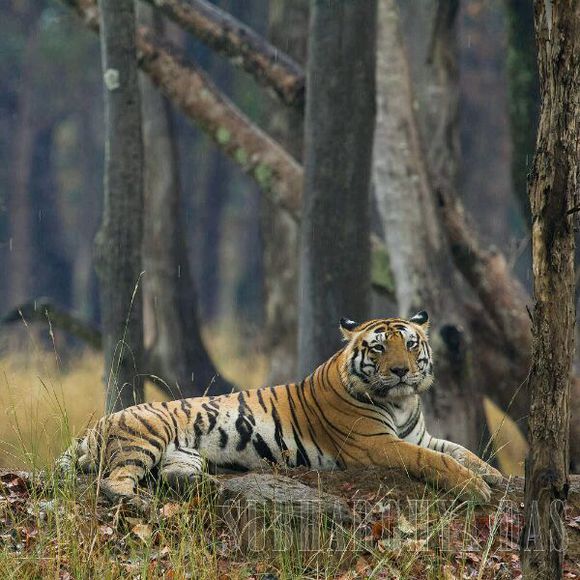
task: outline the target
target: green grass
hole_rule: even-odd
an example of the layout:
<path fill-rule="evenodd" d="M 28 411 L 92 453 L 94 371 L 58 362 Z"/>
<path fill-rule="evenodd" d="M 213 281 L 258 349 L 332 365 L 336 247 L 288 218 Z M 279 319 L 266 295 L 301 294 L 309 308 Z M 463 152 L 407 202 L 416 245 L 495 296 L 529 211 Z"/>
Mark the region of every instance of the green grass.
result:
<path fill-rule="evenodd" d="M 194 488 L 187 497 L 176 497 L 169 491 L 154 485 L 150 490 L 151 508 L 146 517 L 105 503 L 96 496 L 97 484 L 72 478 L 57 480 L 51 470 L 53 459 L 79 433 L 102 413 L 104 401 L 102 382 L 102 356 L 86 352 L 64 369 L 58 354 L 33 348 L 27 353 L 6 355 L 0 362 L 0 467 L 38 472 L 44 470 L 43 481 L 25 486 L 17 477 L 5 476 L 0 484 L 0 579 L 9 578 L 209 578 L 387 578 L 455 578 L 467 572 L 481 578 L 493 578 L 499 560 L 489 560 L 496 555 L 498 528 L 490 527 L 476 559 L 465 548 L 475 544 L 470 522 L 475 516 L 473 506 L 448 502 L 443 511 L 433 490 L 424 489 L 422 511 L 416 521 L 404 510 L 395 517 L 384 506 L 393 497 L 390 489 L 373 495 L 358 522 L 348 527 L 318 513 L 308 525 L 309 542 L 304 543 L 305 525 L 296 514 L 271 507 L 256 520 L 246 516 L 246 526 L 227 520 L 210 487 Z M 223 373 L 239 384 L 254 386 L 262 385 L 267 371 L 265 356 L 254 353 L 250 356 L 230 343 L 231 332 L 215 332 L 206 334 L 212 350 L 222 353 L 219 359 L 229 361 Z M 257 530 L 260 549 L 252 549 L 247 534 Z M 161 393 L 148 384 L 147 400 L 163 399 Z M 452 532 L 452 549 L 442 545 L 441 532 Z"/>
<path fill-rule="evenodd" d="M 154 485 L 149 489 L 150 507 L 147 514 L 137 513 L 120 506 L 110 505 L 96 497 L 95 481 L 71 477 L 61 480 L 47 472 L 41 482 L 24 487 L 21 480 L 4 476 L 0 489 L 0 578 L 194 578 L 198 579 L 275 577 L 280 578 L 455 578 L 464 573 L 471 577 L 492 578 L 499 565 L 497 540 L 500 534 L 499 518 L 492 518 L 485 538 L 478 537 L 472 526 L 477 517 L 472 504 L 447 500 L 443 510 L 438 500 L 442 498 L 427 488 L 413 510 L 406 506 L 395 514 L 387 507 L 390 491 L 367 502 L 365 511 L 358 503 L 352 510 L 360 519 L 348 527 L 314 510 L 308 521 L 282 506 L 269 506 L 264 511 L 248 509 L 246 504 L 238 505 L 233 518 L 218 503 L 214 487 L 201 485 L 178 497 L 171 491 Z M 476 561 L 470 551 L 477 540 Z"/>

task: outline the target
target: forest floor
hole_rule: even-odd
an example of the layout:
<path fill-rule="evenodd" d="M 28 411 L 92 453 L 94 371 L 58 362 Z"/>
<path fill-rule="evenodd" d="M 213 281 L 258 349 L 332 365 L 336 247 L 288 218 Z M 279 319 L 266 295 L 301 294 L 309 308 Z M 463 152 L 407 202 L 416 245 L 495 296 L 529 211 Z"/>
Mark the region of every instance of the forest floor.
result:
<path fill-rule="evenodd" d="M 258 519 L 251 504 L 233 509 L 214 488 L 192 490 L 187 498 L 153 488 L 150 513 L 140 514 L 110 506 L 97 497 L 97 486 L 92 481 L 52 481 L 50 474 L 40 478 L 35 475 L 51 465 L 73 435 L 80 433 L 99 415 L 103 405 L 101 354 L 87 352 L 72 359 L 35 347 L 0 357 L 0 475 L 0 578 L 208 578 L 365 578 L 517 578 L 519 574 L 518 540 L 521 529 L 522 482 L 517 477 L 496 492 L 490 505 L 477 507 L 456 502 L 397 472 L 372 469 L 346 472 L 319 473 L 302 470 L 279 474 L 305 486 L 297 490 L 298 498 L 315 505 L 318 497 L 329 497 L 338 509 L 302 512 L 300 505 L 269 502 Z M 263 384 L 267 371 L 266 358 L 254 347 L 241 347 L 214 338 L 212 346 L 228 363 L 223 374 L 240 384 L 255 386 Z M 580 475 L 574 478 L 566 514 L 568 549 L 566 577 L 580 579 Z M 515 445 L 514 433 L 506 430 L 507 423 L 499 414 L 492 429 L 499 444 L 498 458 Z M 521 470 L 523 449 L 513 451 L 512 470 Z M 147 399 L 155 400 L 162 398 L 152 385 L 147 385 Z M 280 499 L 287 497 L 288 481 L 279 480 Z M 230 485 L 236 478 L 221 477 L 220 485 Z M 255 481 L 265 481 L 266 474 L 259 474 Z"/>
<path fill-rule="evenodd" d="M 38 477 L 26 472 L 0 471 L 0 578 L 260 578 L 267 580 L 278 578 L 445 578 L 520 578 L 518 544 L 521 529 L 523 484 L 521 478 L 505 479 L 487 506 L 456 501 L 395 470 L 371 469 L 321 473 L 300 469 L 272 475 L 266 473 L 214 478 L 212 485 L 191 490 L 187 496 L 149 486 L 150 503 L 146 513 L 108 504 L 97 498 L 94 480 L 55 481 L 48 475 Z M 564 577 L 580 578 L 580 476 L 572 476 L 568 505 L 565 512 L 567 552 Z M 270 478 L 280 482 L 279 501 L 260 503 L 252 487 Z M 234 505 L 219 488 L 251 482 L 244 499 Z M 294 484 L 294 500 L 289 510 L 288 496 Z M 324 498 L 326 507 L 316 506 L 316 498 Z M 301 508 L 310 502 L 316 507 L 309 511 Z"/>

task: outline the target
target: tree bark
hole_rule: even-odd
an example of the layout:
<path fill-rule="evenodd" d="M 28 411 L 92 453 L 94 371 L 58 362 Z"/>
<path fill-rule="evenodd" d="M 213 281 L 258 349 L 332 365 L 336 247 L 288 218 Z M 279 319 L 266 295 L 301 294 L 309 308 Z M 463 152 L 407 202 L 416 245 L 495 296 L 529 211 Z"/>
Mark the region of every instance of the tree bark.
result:
<path fill-rule="evenodd" d="M 522 370 L 521 380 L 527 372 L 530 341 L 529 322 L 525 309 L 526 293 L 509 270 L 506 260 L 500 252 L 482 248 L 466 216 L 459 195 L 457 184 L 457 168 L 459 160 L 457 125 L 458 108 L 456 19 L 458 2 L 439 2 L 435 4 L 412 1 L 401 3 L 401 10 L 405 17 L 407 29 L 423 30 L 421 38 L 413 37 L 417 42 L 412 46 L 413 58 L 413 79 L 418 102 L 418 120 L 422 139 L 424 143 L 430 180 L 440 211 L 444 228 L 456 267 L 477 294 L 496 325 L 496 337 L 511 349 L 510 357 L 515 347 Z"/>
<path fill-rule="evenodd" d="M 58 189 L 55 177 L 54 140 L 56 121 L 52 120 L 42 126 L 36 125 L 37 129 L 33 152 L 32 174 L 29 183 L 29 192 L 34 198 L 34 210 L 37 218 L 33 228 L 35 273 L 28 286 L 32 296 L 49 295 L 58 303 L 66 307 L 71 307 L 72 270 L 70 260 L 63 248 L 67 246 L 63 236 L 65 230 L 61 204 L 58 199 Z"/>
<path fill-rule="evenodd" d="M 30 188 L 33 151 L 36 134 L 33 117 L 33 109 L 34 87 L 32 78 L 33 74 L 34 58 L 38 45 L 38 30 L 36 26 L 32 26 L 25 46 L 21 70 L 20 89 L 17 102 L 17 123 L 13 137 L 13 149 L 11 191 L 7 197 L 10 218 L 9 241 L 9 260 L 8 267 L 10 272 L 9 297 L 8 302 L 14 305 L 30 297 L 33 274 L 33 214 Z M 35 10 L 31 18 L 37 18 L 40 12 Z"/>
<path fill-rule="evenodd" d="M 204 0 L 165 0 L 161 2 L 154 0 L 145 0 L 185 30 L 193 34 L 214 51 L 229 58 L 231 63 L 241 67 L 256 79 L 258 83 L 271 89 L 284 104 L 303 109 L 304 103 L 304 76 L 302 68 L 285 53 L 278 50 L 251 29 L 214 5 Z"/>
<path fill-rule="evenodd" d="M 264 240 L 264 259 L 266 318 L 264 331 L 269 349 L 270 368 L 268 382 L 273 383 L 291 382 L 300 379 L 297 375 L 298 357 L 297 347 L 298 325 L 298 255 L 299 229 L 294 221 L 263 195 L 261 205 L 261 229 Z M 307 0 L 278 0 L 270 3 L 269 35 L 271 42 L 303 66 L 306 62 L 309 9 Z M 304 121 L 303 111 L 296 108 L 280 107 L 278 103 L 272 103 L 269 114 L 268 131 L 297 161 L 302 159 Z"/>
<path fill-rule="evenodd" d="M 512 193 L 511 163 L 512 159 L 509 120 L 508 75 L 506 69 L 507 20 L 502 2 L 481 2 L 477 0 L 463 0 L 460 5 L 458 17 L 459 105 L 459 128 L 461 155 L 458 184 L 462 199 L 469 213 L 478 217 L 478 230 L 503 251 L 517 256 L 514 241 L 526 234 L 521 228 L 513 227 L 519 209 Z M 523 271 L 526 260 L 517 261 L 519 270 Z"/>
<path fill-rule="evenodd" d="M 432 14 L 433 26 L 426 49 L 424 65 L 418 67 L 423 80 L 419 107 L 422 135 L 425 142 L 430 141 L 427 156 L 431 182 L 455 267 L 475 293 L 484 308 L 472 310 L 463 294 L 462 299 L 466 306 L 464 321 L 473 339 L 473 361 L 476 380 L 481 386 L 481 393 L 489 396 L 519 419 L 527 414 L 527 404 L 519 387 L 527 375 L 531 340 L 528 317 L 525 308 L 527 295 L 518 281 L 510 271 L 504 256 L 498 251 L 481 247 L 476 234 L 465 214 L 458 190 L 459 142 L 458 129 L 458 54 L 456 20 L 459 3 L 440 0 Z"/>
<path fill-rule="evenodd" d="M 291 213 L 296 213 L 299 207 L 302 182 L 302 173 L 300 165 L 273 140 L 254 125 L 224 96 L 220 94 L 211 81 L 201 70 L 194 68 L 191 63 L 185 64 L 165 46 L 163 47 L 156 43 L 151 35 L 142 30 L 138 38 L 138 43 L 141 66 L 150 76 L 153 81 L 172 102 L 184 111 L 187 116 L 196 120 L 203 130 L 208 133 L 226 154 L 234 159 L 246 173 L 250 174 L 264 190 L 270 192 L 277 202 Z"/>
<path fill-rule="evenodd" d="M 380 0 L 377 51 L 377 119 L 374 149 L 374 189 L 394 276 L 399 314 L 404 317 L 426 308 L 432 316 L 431 338 L 436 358 L 436 383 L 424 399 L 425 412 L 430 429 L 439 436 L 457 441 L 475 450 L 480 444 L 484 419 L 481 406 L 473 402 L 482 396 L 470 362 L 471 337 L 462 328 L 464 313 L 464 286 L 454 270 L 449 249 L 432 193 L 428 169 L 420 141 L 418 123 L 413 105 L 415 98 L 399 23 L 398 12 L 394 0 Z"/>
<path fill-rule="evenodd" d="M 425 283 L 439 277 L 439 271 L 444 261 L 445 244 L 432 199 L 428 174 L 419 137 L 417 123 L 412 105 L 414 96 L 394 0 L 379 0 L 379 24 L 377 46 L 377 119 L 375 133 L 373 170 L 375 196 L 380 214 L 395 280 L 397 304 L 400 315 L 407 316 L 427 307 L 432 312 L 440 312 L 442 296 L 437 283 Z"/>
<path fill-rule="evenodd" d="M 145 324 L 145 344 L 148 354 L 148 364 L 165 384 L 165 388 L 176 398 L 231 392 L 234 387 L 220 376 L 203 345 L 197 311 L 197 292 L 192 279 L 185 242 L 182 219 L 181 188 L 174 131 L 169 104 L 147 77 L 141 74 L 141 87 L 143 123 L 145 201 L 143 253 L 144 276 L 143 285 Z M 140 5 L 138 9 L 138 19 L 140 23 L 162 33 L 162 23 L 158 14 L 154 14 L 150 7 Z"/>
<path fill-rule="evenodd" d="M 458 114 L 458 75 L 457 15 L 459 7 L 459 0 L 438 0 L 434 2 L 424 2 L 420 0 L 398 0 L 411 71 L 412 82 L 415 92 L 417 117 L 430 176 L 431 184 L 436 185 L 441 182 L 456 184 L 459 155 Z"/>
<path fill-rule="evenodd" d="M 376 0 L 359 0 L 346 3 L 317 0 L 311 6 L 305 128 L 305 172 L 300 253 L 299 372 L 303 377 L 335 352 L 340 343 L 337 323 L 341 316 L 364 320 L 368 315 L 370 291 L 370 189 L 375 106 Z"/>
<path fill-rule="evenodd" d="M 99 315 L 98 282 L 93 262 L 93 239 L 99 225 L 99 217 L 102 213 L 102 164 L 101 141 L 96 128 L 98 123 L 95 118 L 95 112 L 92 108 L 81 112 L 79 120 L 78 131 L 78 143 L 80 158 L 80 168 L 83 184 L 83 198 L 78 210 L 78 222 L 83 224 L 85 235 L 80 239 L 73 256 L 72 293 L 72 302 L 76 311 L 87 321 L 97 322 Z M 83 90 L 83 97 L 87 103 L 93 90 L 92 84 Z"/>
<path fill-rule="evenodd" d="M 133 0 L 99 0 L 105 111 L 105 137 L 106 141 L 103 221 L 96 238 L 96 264 L 100 282 L 103 341 L 105 360 L 106 412 L 112 412 L 143 401 L 143 344 L 141 278 L 142 264 L 141 254 L 143 223 L 143 163 L 140 97 L 138 83 L 135 38 L 135 20 Z"/>
<path fill-rule="evenodd" d="M 575 299 L 574 295 L 575 273 L 574 257 L 575 247 L 574 227 L 580 199 L 578 189 L 580 182 L 580 5 L 576 0 L 558 0 L 551 2 L 536 0 L 534 7 L 542 103 L 535 158 L 529 186 L 530 203 L 532 212 L 532 234 L 535 307 L 533 313 L 533 354 L 528 386 L 530 398 L 529 432 L 530 450 L 526 465 L 525 500 L 525 524 L 521 539 L 522 570 L 525 578 L 561 578 L 565 547 L 563 515 L 569 484 L 568 475 L 570 407 L 570 375 L 574 350 Z"/>

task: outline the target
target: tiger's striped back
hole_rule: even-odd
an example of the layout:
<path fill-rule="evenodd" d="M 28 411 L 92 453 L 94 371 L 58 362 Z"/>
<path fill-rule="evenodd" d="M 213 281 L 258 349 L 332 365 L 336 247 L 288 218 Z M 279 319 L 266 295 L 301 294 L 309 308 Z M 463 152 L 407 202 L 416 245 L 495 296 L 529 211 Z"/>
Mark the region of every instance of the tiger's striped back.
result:
<path fill-rule="evenodd" d="M 415 461 L 411 455 L 422 448 L 460 456 L 467 451 L 455 444 L 434 439 L 427 433 L 418 395 L 431 385 L 433 378 L 432 354 L 428 342 L 426 313 L 421 313 L 408 321 L 401 319 L 378 319 L 360 325 L 343 319 L 340 326 L 347 344 L 300 383 L 255 389 L 214 397 L 203 397 L 138 405 L 105 417 L 61 458 L 61 466 L 65 468 L 74 461 L 82 470 L 95 470 L 100 466 L 103 475 L 102 488 L 109 496 L 134 498 L 138 482 L 156 466 L 168 481 L 189 481 L 198 477 L 205 470 L 256 470 L 272 464 L 323 470 L 389 463 L 387 450 L 393 442 L 405 442 L 413 447 L 405 449 L 407 463 Z M 442 465 L 453 460 L 460 469 L 459 463 L 451 458 L 439 460 Z"/>

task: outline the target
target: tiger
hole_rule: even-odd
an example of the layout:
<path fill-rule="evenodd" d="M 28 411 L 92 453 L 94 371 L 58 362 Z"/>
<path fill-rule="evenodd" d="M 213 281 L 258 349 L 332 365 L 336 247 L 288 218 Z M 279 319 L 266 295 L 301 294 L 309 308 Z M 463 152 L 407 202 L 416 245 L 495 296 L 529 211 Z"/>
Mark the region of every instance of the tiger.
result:
<path fill-rule="evenodd" d="M 461 445 L 431 436 L 426 427 L 419 396 L 434 383 L 432 352 L 428 338 L 429 316 L 424 310 L 407 319 L 385 318 L 358 323 L 346 318 L 339 320 L 345 345 L 301 382 L 240 391 L 227 394 L 139 404 L 103 417 L 84 437 L 74 442 L 57 461 L 59 471 L 99 472 L 100 489 L 109 500 L 130 502 L 138 499 L 139 484 L 153 469 L 170 485 L 191 485 L 205 473 L 258 470 L 268 466 L 303 467 L 320 471 L 372 466 L 403 469 L 410 475 L 462 496 L 484 503 L 491 499 L 491 486 L 500 483 L 502 476 L 500 472 Z"/>

